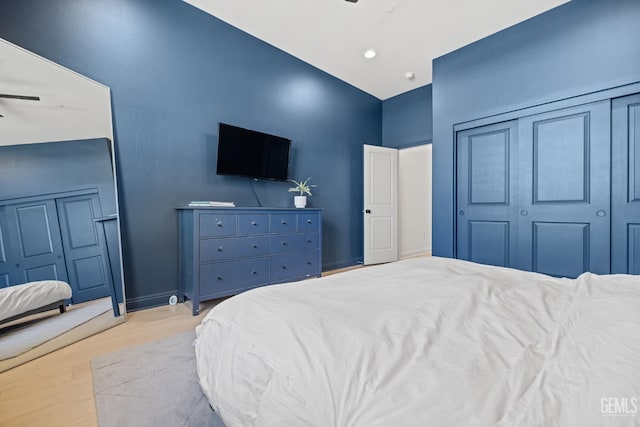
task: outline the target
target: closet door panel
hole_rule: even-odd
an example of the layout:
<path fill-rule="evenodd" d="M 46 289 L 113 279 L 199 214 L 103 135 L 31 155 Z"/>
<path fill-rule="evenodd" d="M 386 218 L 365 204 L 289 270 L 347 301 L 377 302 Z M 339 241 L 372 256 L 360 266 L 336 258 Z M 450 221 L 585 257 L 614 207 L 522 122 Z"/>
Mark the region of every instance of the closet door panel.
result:
<path fill-rule="evenodd" d="M 517 176 L 517 130 L 515 122 L 506 122 L 470 129 L 457 133 L 457 258 L 491 265 L 510 266 L 516 258 L 516 229 L 517 211 L 514 180 Z"/>
<path fill-rule="evenodd" d="M 69 282 L 73 291 L 72 300 L 74 304 L 105 297 L 114 292 L 109 260 L 102 223 L 93 220 L 102 216 L 101 208 L 98 193 L 79 196 L 75 196 L 56 199 L 57 210 L 60 220 L 60 231 L 65 249 L 65 260 L 69 278 Z"/>
<path fill-rule="evenodd" d="M 508 266 L 509 256 L 509 229 L 510 223 L 507 221 L 474 221 L 468 221 L 469 229 L 469 238 L 468 247 L 469 259 L 479 263 L 493 265 Z"/>
<path fill-rule="evenodd" d="M 640 274 L 640 94 L 614 99 L 612 106 L 612 273 Z"/>
<path fill-rule="evenodd" d="M 518 125 L 519 129 L 519 268 L 558 276 L 575 277 L 585 271 L 603 274 L 610 272 L 610 101 L 605 101 L 521 118 Z"/>
<path fill-rule="evenodd" d="M 533 231 L 532 270 L 538 272 L 555 276 L 576 277 L 588 269 L 589 263 L 589 254 L 590 228 L 589 224 L 577 223 L 533 222 Z M 558 256 L 559 252 L 563 256 Z"/>
<path fill-rule="evenodd" d="M 8 205 L 4 206 L 7 223 L 7 237 L 12 243 L 12 255 L 8 255 L 15 268 L 15 274 L 9 275 L 10 285 L 40 280 L 58 280 L 67 281 L 67 274 L 64 262 L 64 254 L 60 234 L 56 207 L 53 200 L 36 201 Z"/>
<path fill-rule="evenodd" d="M 532 125 L 533 137 L 532 145 L 533 151 L 533 201 L 537 204 L 548 203 L 587 202 L 588 198 L 589 152 L 589 113 L 581 113 L 574 115 L 544 120 L 534 121 Z"/>
<path fill-rule="evenodd" d="M 633 224 L 631 223 L 627 225 L 627 238 L 626 242 L 623 241 L 619 243 L 626 243 L 626 247 L 622 247 L 628 251 L 618 262 L 626 261 L 623 266 L 627 270 L 615 271 L 615 273 L 636 274 L 640 274 L 640 224 Z"/>

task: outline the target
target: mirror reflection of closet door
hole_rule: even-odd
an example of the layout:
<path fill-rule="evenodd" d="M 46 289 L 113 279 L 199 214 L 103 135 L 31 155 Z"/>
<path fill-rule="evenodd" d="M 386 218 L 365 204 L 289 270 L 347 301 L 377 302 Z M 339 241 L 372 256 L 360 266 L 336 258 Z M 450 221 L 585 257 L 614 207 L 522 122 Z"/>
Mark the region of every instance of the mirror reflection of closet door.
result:
<path fill-rule="evenodd" d="M 7 261 L 5 265 L 6 271 L 0 271 L 0 276 L 4 273 L 8 275 L 9 285 L 41 280 L 57 280 L 68 281 L 61 238 L 58 226 L 58 220 L 56 206 L 53 200 L 37 201 L 6 205 L 4 211 L 6 218 L 6 240 L 15 244 L 5 244 L 6 257 Z"/>
<path fill-rule="evenodd" d="M 102 223 L 94 221 L 102 216 L 98 193 L 56 199 L 57 209 L 60 222 L 60 228 L 69 279 L 73 292 L 73 303 L 78 303 L 110 296 L 112 287 L 112 281 Z"/>
<path fill-rule="evenodd" d="M 102 222 L 96 222 L 102 215 L 98 193 L 92 193 L 58 198 L 47 198 L 42 200 L 5 205 L 0 215 L 5 235 L 3 241 L 4 262 L 0 263 L 0 278 L 5 277 L 6 286 L 41 280 L 61 280 L 69 283 L 72 289 L 72 303 L 76 304 L 87 301 L 110 296 L 113 291 L 113 283 Z"/>

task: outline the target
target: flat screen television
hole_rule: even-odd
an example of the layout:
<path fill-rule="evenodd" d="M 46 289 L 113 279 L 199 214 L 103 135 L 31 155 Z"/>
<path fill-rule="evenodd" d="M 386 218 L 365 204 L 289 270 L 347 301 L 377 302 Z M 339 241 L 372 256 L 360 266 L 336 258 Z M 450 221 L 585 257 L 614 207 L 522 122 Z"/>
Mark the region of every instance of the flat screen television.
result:
<path fill-rule="evenodd" d="M 217 175 L 235 175 L 256 178 L 287 181 L 288 177 L 288 170 L 290 147 L 291 140 L 285 138 L 251 130 L 219 122 L 217 169 Z"/>

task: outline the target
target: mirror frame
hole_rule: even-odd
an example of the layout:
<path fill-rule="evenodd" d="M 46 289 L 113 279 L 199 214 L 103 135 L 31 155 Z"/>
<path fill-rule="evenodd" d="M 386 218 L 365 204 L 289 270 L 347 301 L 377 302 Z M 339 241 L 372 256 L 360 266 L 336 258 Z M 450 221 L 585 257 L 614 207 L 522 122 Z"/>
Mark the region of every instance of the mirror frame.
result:
<path fill-rule="evenodd" d="M 20 99 L 13 99 L 0 102 L 2 108 L 0 122 L 0 145 L 12 146 L 104 138 L 108 139 L 113 182 L 115 213 L 122 299 L 120 303 L 120 316 L 113 318 L 113 322 L 86 322 L 47 341 L 15 357 L 0 360 L 0 373 L 127 321 L 121 215 L 111 103 L 111 93 L 108 87 L 0 38 L 0 51 L 3 51 L 0 75 L 7 85 L 2 88 L 3 93 L 38 96 L 39 102 Z M 2 141 L 12 141 L 3 145 Z"/>

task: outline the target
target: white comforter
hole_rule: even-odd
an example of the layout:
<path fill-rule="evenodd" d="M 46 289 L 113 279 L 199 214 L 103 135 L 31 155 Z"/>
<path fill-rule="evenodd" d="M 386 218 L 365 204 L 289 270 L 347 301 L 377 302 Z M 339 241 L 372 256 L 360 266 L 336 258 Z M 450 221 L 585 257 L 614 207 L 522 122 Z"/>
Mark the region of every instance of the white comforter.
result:
<path fill-rule="evenodd" d="M 4 288 L 0 288 L 0 321 L 28 312 L 64 299 L 70 299 L 72 295 L 71 287 L 66 282 L 51 280 L 44 281 L 36 281 Z"/>
<path fill-rule="evenodd" d="M 575 280 L 552 278 L 542 275 L 433 257 L 412 259 L 302 282 L 258 288 L 226 300 L 212 310 L 197 329 L 196 351 L 198 375 L 205 395 L 228 427 L 239 426 L 364 426 L 437 426 L 573 426 L 640 425 L 640 306 L 640 280 L 632 276 L 599 276 L 586 273 Z"/>

